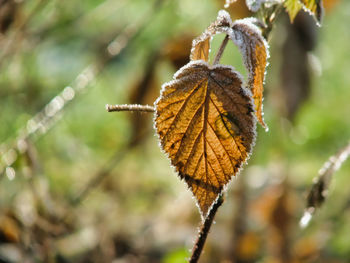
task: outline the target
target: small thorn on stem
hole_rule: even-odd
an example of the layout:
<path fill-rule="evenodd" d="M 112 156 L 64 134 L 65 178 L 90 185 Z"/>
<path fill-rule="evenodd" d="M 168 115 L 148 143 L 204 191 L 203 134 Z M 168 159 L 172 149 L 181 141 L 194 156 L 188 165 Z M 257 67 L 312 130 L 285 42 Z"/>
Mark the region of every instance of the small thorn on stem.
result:
<path fill-rule="evenodd" d="M 146 112 L 154 112 L 155 110 L 153 106 L 147 105 L 131 104 L 113 105 L 106 104 L 106 110 L 109 112 L 129 111 Z"/>

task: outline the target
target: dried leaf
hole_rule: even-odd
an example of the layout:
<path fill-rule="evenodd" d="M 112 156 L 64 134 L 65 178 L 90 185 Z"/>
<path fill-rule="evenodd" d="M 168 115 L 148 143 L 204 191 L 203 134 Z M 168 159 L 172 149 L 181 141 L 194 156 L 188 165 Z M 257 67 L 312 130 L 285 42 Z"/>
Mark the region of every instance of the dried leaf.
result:
<path fill-rule="evenodd" d="M 259 28 L 255 24 L 259 23 L 259 21 L 253 18 L 248 18 L 235 21 L 232 26 L 233 32 L 230 36 L 233 41 L 238 47 L 243 57 L 243 61 L 248 71 L 248 88 L 252 91 L 254 103 L 255 105 L 256 115 L 261 125 L 267 130 L 269 130 L 263 119 L 263 86 L 268 56 L 269 58 L 268 45 L 263 37 Z"/>
<path fill-rule="evenodd" d="M 226 33 L 239 48 L 242 54 L 244 63 L 249 73 L 248 82 L 248 88 L 252 91 L 254 100 L 256 113 L 258 120 L 265 129 L 268 130 L 267 126 L 264 122 L 263 117 L 263 107 L 262 103 L 263 99 L 263 87 L 266 65 L 267 67 L 268 47 L 267 43 L 263 37 L 259 28 L 254 24 L 260 24 L 260 21 L 254 18 L 250 18 L 238 20 L 232 23 L 230 16 L 225 10 L 220 10 L 218 15 L 217 20 L 209 26 L 207 30 L 199 37 L 193 41 L 193 47 L 191 51 L 191 60 L 201 60 L 208 61 L 210 48 L 211 37 L 218 33 Z"/>
<path fill-rule="evenodd" d="M 227 34 L 230 30 L 231 25 L 232 27 L 232 22 L 230 16 L 226 11 L 222 10 L 220 10 L 216 21 L 211 24 L 202 35 L 197 38 L 193 40 L 191 53 L 190 58 L 192 60 L 201 60 L 208 61 L 209 58 L 210 46 L 211 39 L 215 34 L 220 33 L 226 32 Z"/>
<path fill-rule="evenodd" d="M 156 110 L 155 125 L 161 144 L 162 149 L 166 152 L 181 178 L 185 180 L 197 200 L 203 218 L 205 218 L 211 207 L 233 176 L 237 174 L 240 168 L 249 156 L 255 139 L 256 117 L 255 119 L 253 105 L 250 92 L 242 87 L 242 80 L 241 75 L 230 67 L 221 65 L 209 66 L 205 61 L 192 61 L 174 75 L 174 80 L 163 85 L 161 95 L 155 103 Z"/>

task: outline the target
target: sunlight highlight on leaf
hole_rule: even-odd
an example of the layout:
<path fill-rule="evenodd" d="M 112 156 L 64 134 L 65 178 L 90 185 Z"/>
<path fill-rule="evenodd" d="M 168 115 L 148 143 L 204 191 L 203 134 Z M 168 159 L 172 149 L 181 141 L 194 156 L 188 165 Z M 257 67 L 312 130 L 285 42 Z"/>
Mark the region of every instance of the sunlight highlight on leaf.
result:
<path fill-rule="evenodd" d="M 284 3 L 284 7 L 285 7 L 290 19 L 290 20 L 292 24 L 294 20 L 299 11 L 301 10 L 303 6 L 299 1 L 300 0 L 286 0 Z"/>
<path fill-rule="evenodd" d="M 179 175 L 187 184 L 196 198 L 202 217 L 205 218 L 220 194 L 233 176 L 237 174 L 242 165 L 249 157 L 255 138 L 256 121 L 250 92 L 242 87 L 242 76 L 231 67 L 220 65 L 210 66 L 202 61 L 192 61 L 174 75 L 174 80 L 163 85 L 161 95 L 155 103 L 156 110 L 155 119 L 155 127 L 161 143 L 161 148 L 166 152 Z"/>
<path fill-rule="evenodd" d="M 303 8 L 314 17 L 318 26 L 320 26 L 321 21 L 323 16 L 323 1 L 321 0 L 286 0 L 284 3 L 284 8 L 285 6 L 287 12 L 289 15 L 292 24 L 294 20 L 299 11 Z"/>

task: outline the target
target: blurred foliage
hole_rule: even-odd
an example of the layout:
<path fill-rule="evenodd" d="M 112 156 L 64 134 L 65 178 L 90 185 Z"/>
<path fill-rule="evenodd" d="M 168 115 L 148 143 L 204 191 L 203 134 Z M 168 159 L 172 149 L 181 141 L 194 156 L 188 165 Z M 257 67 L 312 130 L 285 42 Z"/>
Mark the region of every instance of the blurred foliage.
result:
<path fill-rule="evenodd" d="M 171 1 L 127 0 L 83 1 L 1 0 L 0 8 L 0 262 L 184 262 L 195 238 L 200 217 L 190 193 L 182 182 L 178 181 L 167 159 L 160 151 L 152 127 L 152 117 L 146 114 L 110 113 L 105 112 L 105 104 L 134 102 L 151 103 L 158 96 L 161 83 L 170 80 L 176 69 L 187 62 L 188 39 L 199 35 L 215 18 L 224 1 L 210 0 L 187 0 Z M 308 96 L 300 96 L 291 114 L 286 96 L 292 92 L 283 85 L 283 74 L 299 75 L 286 66 L 284 53 L 286 39 L 307 37 L 299 33 L 291 35 L 288 17 L 283 13 L 278 20 L 271 37 L 270 63 L 267 74 L 264 105 L 265 119 L 271 130 L 267 133 L 260 127 L 256 145 L 249 163 L 230 186 L 224 205 L 220 208 L 200 262 L 350 262 L 349 162 L 345 162 L 333 180 L 328 199 L 305 230 L 297 225 L 304 210 L 306 193 L 322 164 L 350 139 L 350 90 L 349 21 L 350 1 L 325 1 L 326 10 L 322 28 L 313 28 L 316 45 L 311 49 L 304 49 L 302 55 L 309 72 Z M 241 72 L 245 72 L 238 50 L 229 44 L 221 63 L 233 65 Z M 33 116 L 42 111 L 44 121 L 37 131 L 29 134 Z M 233 19 L 240 18 L 245 11 L 233 11 L 237 2 L 229 7 Z M 58 93 L 67 99 L 64 104 L 59 100 L 47 106 Z M 220 45 L 223 35 L 213 39 L 213 51 Z M 143 96 L 134 90 L 145 86 L 141 83 L 148 83 Z M 95 70 L 89 76 L 85 70 L 89 67 Z M 301 42 L 295 41 L 293 48 Z"/>

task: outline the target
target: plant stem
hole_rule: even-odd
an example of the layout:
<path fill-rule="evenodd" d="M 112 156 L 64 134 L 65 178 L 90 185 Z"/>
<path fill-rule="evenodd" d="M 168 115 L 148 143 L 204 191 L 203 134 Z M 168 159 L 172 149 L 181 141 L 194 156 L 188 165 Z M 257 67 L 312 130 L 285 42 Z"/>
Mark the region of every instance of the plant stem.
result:
<path fill-rule="evenodd" d="M 148 112 L 154 112 L 155 110 L 153 106 L 146 105 L 132 104 L 114 105 L 108 105 L 107 103 L 106 108 L 106 110 L 109 112 L 129 111 Z"/>
<path fill-rule="evenodd" d="M 227 34 L 225 38 L 221 44 L 221 45 L 214 59 L 213 65 L 214 65 L 218 64 L 222 56 L 228 42 L 229 38 L 229 37 Z"/>
<path fill-rule="evenodd" d="M 194 246 L 192 251 L 192 255 L 189 261 L 189 263 L 197 263 L 201 254 L 207 237 L 215 216 L 218 209 L 223 203 L 224 199 L 222 194 L 220 194 L 219 198 L 210 211 L 209 215 L 206 218 L 198 234 L 197 240 Z"/>

